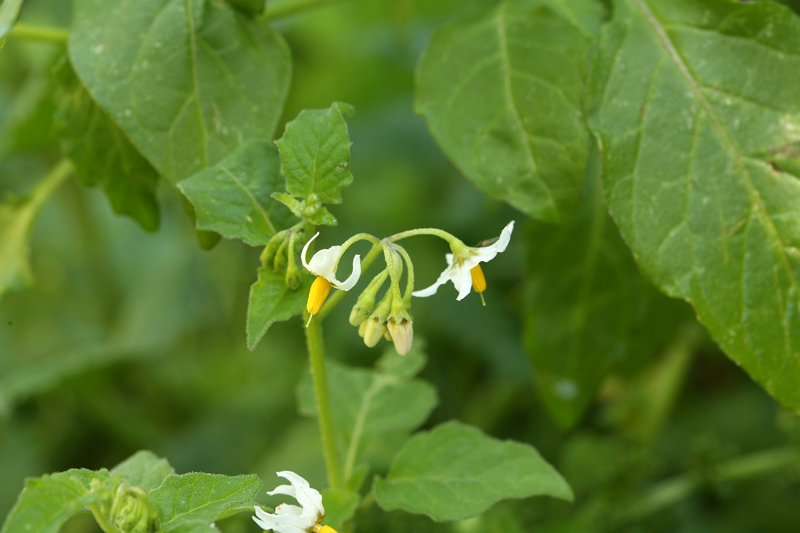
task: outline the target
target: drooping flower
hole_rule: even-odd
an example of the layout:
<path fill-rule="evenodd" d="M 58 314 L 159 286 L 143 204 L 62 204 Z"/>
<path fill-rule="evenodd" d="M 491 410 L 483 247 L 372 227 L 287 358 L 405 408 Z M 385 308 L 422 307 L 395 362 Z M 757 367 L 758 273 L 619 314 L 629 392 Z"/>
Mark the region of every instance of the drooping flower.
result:
<path fill-rule="evenodd" d="M 291 496 L 297 500 L 301 507 L 289 504 L 278 505 L 274 514 L 266 512 L 258 506 L 254 506 L 256 515 L 253 519 L 263 530 L 272 530 L 277 533 L 336 533 L 334 529 L 320 524 L 324 518 L 325 512 L 322 502 L 322 496 L 317 490 L 313 489 L 305 479 L 292 471 L 283 471 L 276 474 L 289 480 L 291 485 L 282 485 L 267 494 L 271 495 L 280 494 Z"/>
<path fill-rule="evenodd" d="M 489 245 L 480 247 L 465 247 L 455 253 L 446 254 L 447 267 L 441 274 L 434 284 L 424 289 L 413 292 L 413 296 L 422 297 L 430 296 L 436 293 L 439 287 L 448 281 L 452 281 L 458 293 L 457 300 L 461 300 L 467 296 L 472 288 L 481 294 L 486 288 L 486 281 L 479 263 L 489 261 L 507 248 L 514 225 L 512 220 L 502 231 L 498 239 Z"/>
<path fill-rule="evenodd" d="M 308 263 L 306 259 L 307 251 L 311 243 L 320 233 L 316 233 L 305 245 L 302 251 L 301 258 L 302 264 L 308 271 L 317 276 L 310 290 L 307 305 L 307 310 L 312 316 L 318 313 L 329 293 L 332 286 L 338 289 L 346 291 L 351 289 L 359 279 L 361 271 L 360 256 L 354 255 L 352 273 L 345 281 L 341 282 L 336 279 L 335 271 L 341 252 L 341 246 L 335 246 L 317 251 Z"/>

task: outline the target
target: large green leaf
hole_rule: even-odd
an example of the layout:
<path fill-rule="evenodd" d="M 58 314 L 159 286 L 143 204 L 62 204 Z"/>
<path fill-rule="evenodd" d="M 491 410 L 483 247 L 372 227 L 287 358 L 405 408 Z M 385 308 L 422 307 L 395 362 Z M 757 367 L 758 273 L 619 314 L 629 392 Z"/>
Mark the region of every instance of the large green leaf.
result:
<path fill-rule="evenodd" d="M 150 492 L 150 497 L 161 521 L 162 531 L 167 532 L 177 530 L 183 532 L 192 531 L 199 528 L 205 531 L 214 531 L 213 527 L 209 527 L 227 508 L 233 505 L 252 500 L 261 488 L 263 484 L 256 475 L 229 476 L 201 473 L 192 473 L 188 474 L 168 476 L 158 488 Z"/>
<path fill-rule="evenodd" d="M 550 222 L 564 220 L 575 209 L 580 193 L 588 144 L 588 135 L 582 111 L 588 53 L 604 13 L 601 3 L 590 0 L 576 2 L 504 2 L 486 14 L 470 21 L 446 24 L 435 33 L 417 68 L 415 108 L 425 118 L 433 135 L 447 154 L 473 183 L 489 195 L 507 202 L 531 216 Z"/>
<path fill-rule="evenodd" d="M 44 203 L 68 175 L 72 168 L 68 161 L 63 161 L 27 196 L 20 199 L 8 199 L 0 205 L 0 297 L 7 289 L 18 289 L 32 283 L 32 276 L 29 264 L 29 253 L 28 236 L 38 213 Z"/>
<path fill-rule="evenodd" d="M 160 458 L 151 452 L 144 450 L 136 453 L 132 456 L 116 466 L 109 472 L 113 476 L 118 476 L 122 482 L 134 486 L 140 487 L 148 491 L 156 488 L 171 474 L 175 472 L 166 459 Z"/>
<path fill-rule="evenodd" d="M 437 521 L 462 519 L 481 513 L 500 500 L 510 498 L 524 498 L 536 495 L 547 495 L 568 500 L 572 500 L 572 491 L 564 479 L 529 445 L 511 441 L 501 441 L 489 437 L 476 428 L 454 421 L 438 426 L 429 432 L 422 432 L 409 439 L 396 457 L 385 479 L 377 478 L 373 489 L 378 503 L 385 510 L 401 509 L 409 512 L 427 515 Z"/>
<path fill-rule="evenodd" d="M 63 153 L 73 161 L 77 178 L 86 186 L 97 186 L 102 188 L 117 213 L 129 215 L 136 220 L 148 231 L 155 231 L 159 225 L 159 211 L 155 196 L 155 189 L 159 177 L 158 173 L 137 150 L 107 113 L 97 105 L 82 83 L 78 79 L 65 59 L 57 68 L 60 85 L 58 96 L 59 106 L 55 118 L 54 129 Z"/>
<path fill-rule="evenodd" d="M 171 181 L 176 182 L 216 163 L 250 140 L 267 140 L 272 138 L 288 88 L 290 69 L 289 51 L 281 36 L 264 21 L 250 18 L 217 0 L 76 0 L 74 23 L 69 42 L 70 58 L 79 76 L 91 94 L 121 127 L 137 147 L 161 174 Z"/>
<path fill-rule="evenodd" d="M 301 275 L 301 284 L 299 288 L 294 290 L 287 285 L 285 273 L 262 267 L 258 269 L 258 280 L 251 286 L 247 316 L 247 344 L 249 349 L 253 350 L 271 325 L 277 321 L 284 321 L 302 313 L 305 308 L 314 277 L 305 274 Z"/>
<path fill-rule="evenodd" d="M 239 238 L 254 246 L 266 244 L 276 231 L 287 227 L 293 215 L 283 204 L 271 198 L 271 193 L 283 191 L 284 181 L 280 175 L 278 153 L 272 144 L 262 141 L 254 141 L 245 145 L 225 159 L 213 166 L 178 183 L 179 188 L 194 206 L 198 229 L 215 231 L 228 238 Z"/>
<path fill-rule="evenodd" d="M 725 352 L 778 400 L 794 410 L 800 409 L 800 189 L 800 93 L 795 88 L 800 86 L 800 19 L 787 8 L 768 2 L 742 4 L 723 0 L 674 1 L 617 0 L 613 22 L 602 31 L 589 88 L 591 125 L 601 141 L 605 165 L 605 189 L 608 206 L 641 268 L 665 293 L 691 301 L 700 319 Z"/>
<path fill-rule="evenodd" d="M 287 123 L 285 133 L 276 143 L 280 152 L 281 170 L 286 179 L 286 191 L 292 196 L 306 199 L 302 209 L 308 213 L 303 213 L 316 224 L 334 225 L 336 221 L 321 204 L 326 203 L 337 204 L 342 202 L 340 191 L 352 183 L 353 177 L 349 170 L 351 143 L 346 122 L 343 116 L 353 112 L 353 108 L 346 104 L 334 102 L 329 109 L 303 110 L 294 121 Z"/>
<path fill-rule="evenodd" d="M 525 342 L 537 385 L 549 411 L 560 425 L 569 427 L 576 424 L 594 396 L 600 381 L 610 372 L 631 372 L 654 356 L 675 335 L 680 322 L 692 320 L 689 306 L 661 294 L 641 276 L 629 251 L 607 213 L 602 195 L 599 154 L 594 148 L 589 163 L 579 210 L 573 219 L 559 226 L 534 222 L 526 236 L 529 280 L 526 302 Z"/>
<path fill-rule="evenodd" d="M 90 505 L 98 503 L 98 494 L 90 492 L 90 484 L 92 480 L 106 481 L 110 479 L 108 471 L 102 470 L 98 472 L 82 469 L 73 469 L 68 471 L 26 480 L 25 486 L 16 504 L 7 517 L 0 533 L 58 533 L 63 523 L 72 515 Z"/>
<path fill-rule="evenodd" d="M 22 5 L 23 0 L 0 0 L 0 43 L 2 42 L 12 27 L 16 20 Z M 0 49 L 3 46 L 0 44 Z"/>

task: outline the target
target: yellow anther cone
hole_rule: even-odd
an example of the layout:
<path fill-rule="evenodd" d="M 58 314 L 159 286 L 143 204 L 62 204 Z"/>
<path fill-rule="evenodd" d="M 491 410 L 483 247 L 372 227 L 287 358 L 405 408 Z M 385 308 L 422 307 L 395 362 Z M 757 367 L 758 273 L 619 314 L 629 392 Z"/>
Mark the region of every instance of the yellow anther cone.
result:
<path fill-rule="evenodd" d="M 312 315 L 317 314 L 321 308 L 329 293 L 331 288 L 331 283 L 326 279 L 320 276 L 317 276 L 310 290 L 307 305 L 307 311 Z"/>

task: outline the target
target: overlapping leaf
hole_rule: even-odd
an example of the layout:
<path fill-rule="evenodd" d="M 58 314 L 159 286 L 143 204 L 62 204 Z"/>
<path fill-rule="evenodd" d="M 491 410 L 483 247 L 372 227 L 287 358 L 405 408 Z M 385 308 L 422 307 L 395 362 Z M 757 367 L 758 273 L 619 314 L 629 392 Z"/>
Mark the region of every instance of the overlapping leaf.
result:
<path fill-rule="evenodd" d="M 476 428 L 454 421 L 438 426 L 429 432 L 422 432 L 409 439 L 396 457 L 386 478 L 376 480 L 373 490 L 379 505 L 386 510 L 402 509 L 409 512 L 427 515 L 438 521 L 463 519 L 481 513 L 501 499 L 546 495 L 571 500 L 572 492 L 565 480 L 530 445 L 509 441 L 500 441 L 489 437 Z"/>
<path fill-rule="evenodd" d="M 215 231 L 228 238 L 239 238 L 254 246 L 266 244 L 276 231 L 287 227 L 293 215 L 285 206 L 271 198 L 271 193 L 283 191 L 284 181 L 279 172 L 278 152 L 272 145 L 264 141 L 254 141 L 247 144 L 217 164 L 180 182 L 178 186 L 194 207 L 198 229 Z"/>
<path fill-rule="evenodd" d="M 288 88 L 290 66 L 288 49 L 280 35 L 269 27 L 267 21 L 251 19 L 221 2 L 206 0 L 80 0 L 75 2 L 75 26 L 69 41 L 70 58 L 79 76 L 91 94 L 121 127 L 134 144 L 163 176 L 175 182 L 213 165 L 250 140 L 267 140 L 272 138 Z"/>
<path fill-rule="evenodd" d="M 150 451 L 143 450 L 138 452 L 115 467 L 110 472 L 110 476 L 118 476 L 121 481 L 130 485 L 140 487 L 148 491 L 156 488 L 161 485 L 165 478 L 171 474 L 174 474 L 174 470 L 166 460 L 158 457 Z"/>
<path fill-rule="evenodd" d="M 0 3 L 0 48 L 2 48 L 2 43 L 16 20 L 22 5 L 23 0 L 2 0 Z"/>
<path fill-rule="evenodd" d="M 589 86 L 591 124 L 602 144 L 605 166 L 604 186 L 610 211 L 643 271 L 668 294 L 691 301 L 704 325 L 728 355 L 783 404 L 796 410 L 800 407 L 800 195 L 798 172 L 800 137 L 800 71 L 800 19 L 788 9 L 769 2 L 743 4 L 718 0 L 696 1 L 619 0 L 614 3 L 614 20 L 602 33 Z"/>
<path fill-rule="evenodd" d="M 305 275 L 301 276 L 301 286 L 294 291 L 286 284 L 285 273 L 275 271 L 269 268 L 258 268 L 258 280 L 251 286 L 247 318 L 247 344 L 249 349 L 253 350 L 271 325 L 275 322 L 287 320 L 303 312 L 313 280 L 311 276 Z"/>
<path fill-rule="evenodd" d="M 421 60 L 416 73 L 416 110 L 424 116 L 433 135 L 448 155 L 472 182 L 487 194 L 507 202 L 531 216 L 550 222 L 564 220 L 575 209 L 580 193 L 588 144 L 588 135 L 582 112 L 588 53 L 604 13 L 600 2 L 506 2 L 481 17 L 466 22 L 446 24 L 435 33 Z"/>

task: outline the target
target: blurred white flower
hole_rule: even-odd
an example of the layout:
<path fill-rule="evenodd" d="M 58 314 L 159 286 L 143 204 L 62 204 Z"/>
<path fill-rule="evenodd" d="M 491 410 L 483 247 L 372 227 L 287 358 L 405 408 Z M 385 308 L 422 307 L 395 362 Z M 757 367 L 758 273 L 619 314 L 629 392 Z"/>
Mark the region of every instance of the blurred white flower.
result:
<path fill-rule="evenodd" d="M 256 516 L 252 518 L 263 530 L 272 530 L 277 533 L 337 533 L 329 526 L 321 526 L 320 523 L 324 518 L 325 513 L 320 492 L 310 487 L 307 481 L 296 473 L 289 471 L 277 472 L 277 475 L 289 480 L 291 485 L 282 485 L 267 494 L 271 495 L 280 494 L 291 496 L 297 500 L 301 507 L 289 504 L 281 504 L 275 510 L 274 514 L 266 511 L 255 505 Z"/>

